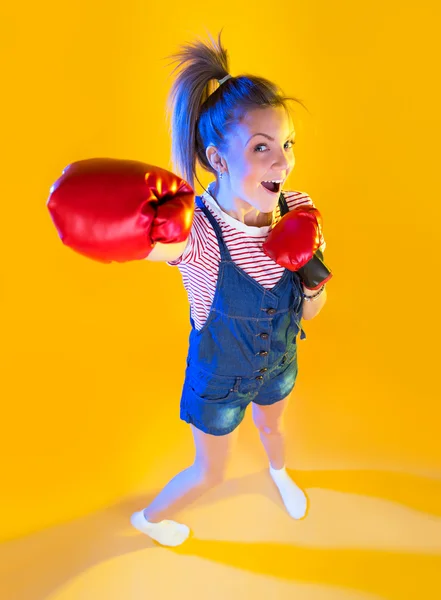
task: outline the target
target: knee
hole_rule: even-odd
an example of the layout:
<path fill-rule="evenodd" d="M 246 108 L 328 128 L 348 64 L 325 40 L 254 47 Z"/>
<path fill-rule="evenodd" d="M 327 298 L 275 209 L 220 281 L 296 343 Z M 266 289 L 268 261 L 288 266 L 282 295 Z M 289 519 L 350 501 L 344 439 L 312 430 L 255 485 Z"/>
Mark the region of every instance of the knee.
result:
<path fill-rule="evenodd" d="M 195 468 L 197 469 L 199 485 L 204 488 L 208 488 L 212 487 L 221 483 L 225 480 L 226 476 L 226 465 L 211 464 L 207 464 L 195 462 Z"/>
<path fill-rule="evenodd" d="M 275 420 L 270 420 L 270 421 L 262 419 L 256 419 L 255 424 L 260 433 L 269 436 L 278 435 L 282 432 L 281 425 L 281 419 Z"/>

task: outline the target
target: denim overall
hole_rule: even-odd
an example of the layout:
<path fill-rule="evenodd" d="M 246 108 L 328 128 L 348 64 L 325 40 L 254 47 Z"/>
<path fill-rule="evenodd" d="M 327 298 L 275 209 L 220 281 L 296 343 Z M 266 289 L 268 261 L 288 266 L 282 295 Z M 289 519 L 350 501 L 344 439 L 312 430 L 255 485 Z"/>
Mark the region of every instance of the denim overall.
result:
<path fill-rule="evenodd" d="M 286 268 L 278 283 L 270 290 L 264 288 L 233 261 L 222 236 L 221 228 L 200 197 L 196 197 L 196 203 L 204 212 L 215 231 L 219 244 L 221 259 L 214 299 L 208 318 L 201 330 L 197 331 L 190 313 L 191 329 L 185 376 L 180 405 L 180 418 L 206 433 L 219 436 L 232 432 L 244 418 L 246 407 L 251 402 L 261 405 L 270 405 L 284 399 L 293 389 L 297 375 L 297 333 L 301 332 L 300 339 L 305 339 L 306 335 L 300 324 L 302 312 L 302 285 L 298 275 Z M 279 198 L 281 216 L 290 211 L 282 194 Z"/>

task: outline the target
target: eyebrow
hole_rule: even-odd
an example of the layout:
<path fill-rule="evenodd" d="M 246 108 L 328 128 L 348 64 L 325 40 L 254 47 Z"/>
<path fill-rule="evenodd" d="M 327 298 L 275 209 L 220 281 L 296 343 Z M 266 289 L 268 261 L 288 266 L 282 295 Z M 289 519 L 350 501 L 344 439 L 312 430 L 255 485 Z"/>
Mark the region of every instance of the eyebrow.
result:
<path fill-rule="evenodd" d="M 267 134 L 263 133 L 255 133 L 250 137 L 246 143 L 247 146 L 249 142 L 253 137 L 260 135 L 263 136 L 272 141 L 275 141 L 275 139 Z M 293 130 L 289 133 L 287 137 L 288 137 L 293 133 L 296 131 L 294 130 Z"/>

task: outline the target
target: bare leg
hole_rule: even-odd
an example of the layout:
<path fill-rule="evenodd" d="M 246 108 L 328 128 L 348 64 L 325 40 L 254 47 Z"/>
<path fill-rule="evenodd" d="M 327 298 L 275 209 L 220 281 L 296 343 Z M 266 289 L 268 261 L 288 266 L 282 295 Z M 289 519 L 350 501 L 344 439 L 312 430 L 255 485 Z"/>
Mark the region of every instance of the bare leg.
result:
<path fill-rule="evenodd" d="M 186 469 L 179 473 L 162 489 L 149 506 L 144 509 L 144 516 L 148 521 L 153 522 L 168 518 L 191 503 L 209 489 L 220 483 L 224 478 L 227 465 L 236 437 L 236 430 L 226 436 L 216 436 L 204 433 L 191 425 L 195 447 L 195 462 Z"/>
<path fill-rule="evenodd" d="M 273 469 L 282 469 L 285 465 L 285 435 L 283 429 L 283 416 L 288 402 L 288 398 L 269 406 L 261 406 L 253 404 L 252 409 L 254 422 L 259 431 L 260 438 L 267 454 L 270 463 Z"/>
<path fill-rule="evenodd" d="M 288 402 L 288 398 L 269 406 L 260 406 L 253 403 L 253 419 L 259 431 L 261 440 L 267 454 L 270 464 L 270 474 L 279 491 L 285 506 L 289 514 L 295 519 L 299 519 L 305 516 L 307 507 L 307 498 L 303 491 L 296 485 L 287 472 L 285 468 L 285 437 L 284 430 L 282 425 L 284 412 Z"/>
<path fill-rule="evenodd" d="M 187 539 L 190 532 L 189 528 L 185 525 L 166 519 L 188 505 L 205 492 L 219 483 L 224 479 L 226 469 L 235 439 L 237 430 L 225 436 L 215 436 L 203 433 L 191 424 L 195 447 L 195 461 L 191 466 L 179 473 L 165 486 L 148 507 L 133 514 L 130 521 L 134 527 L 165 546 L 178 546 Z"/>

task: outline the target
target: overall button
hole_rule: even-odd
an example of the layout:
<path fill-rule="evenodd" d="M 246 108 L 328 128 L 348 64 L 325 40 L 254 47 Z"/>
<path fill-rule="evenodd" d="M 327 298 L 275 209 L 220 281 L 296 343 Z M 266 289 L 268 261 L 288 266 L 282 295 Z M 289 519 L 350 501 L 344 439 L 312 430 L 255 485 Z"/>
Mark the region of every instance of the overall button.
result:
<path fill-rule="evenodd" d="M 260 336 L 260 338 L 264 339 L 268 339 L 269 335 L 268 333 L 261 333 Z"/>
<path fill-rule="evenodd" d="M 261 373 L 263 373 L 267 371 L 269 369 L 265 368 L 263 368 L 258 371 Z"/>
<path fill-rule="evenodd" d="M 276 313 L 276 309 L 272 308 L 270 308 L 266 310 L 267 313 L 271 315 L 275 314 Z"/>
<path fill-rule="evenodd" d="M 256 379 L 261 380 L 263 379 L 263 376 L 259 375 L 261 376 L 257 376 Z"/>
<path fill-rule="evenodd" d="M 259 352 L 260 357 L 261 356 L 265 356 L 268 355 L 268 352 L 266 351 L 263 351 Z"/>

